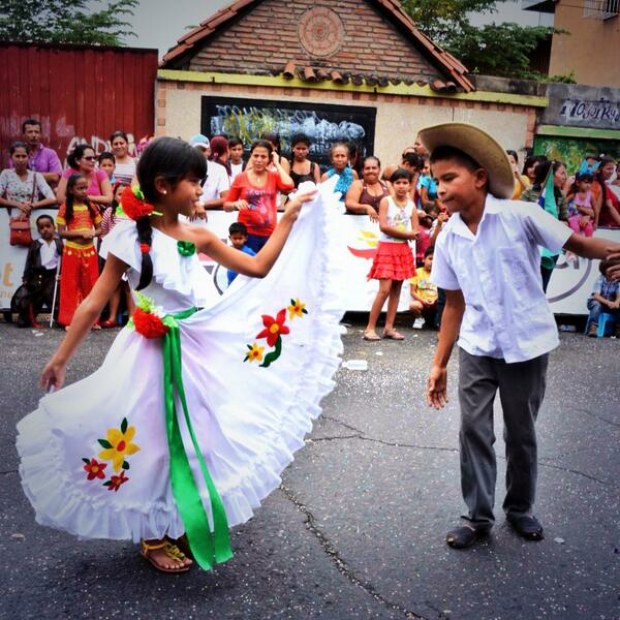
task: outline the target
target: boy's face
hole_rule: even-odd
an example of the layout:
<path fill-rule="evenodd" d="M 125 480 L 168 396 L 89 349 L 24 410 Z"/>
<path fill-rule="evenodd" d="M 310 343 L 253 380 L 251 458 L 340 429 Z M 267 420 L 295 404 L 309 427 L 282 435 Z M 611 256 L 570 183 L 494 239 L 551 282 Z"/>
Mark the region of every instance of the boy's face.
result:
<path fill-rule="evenodd" d="M 113 161 L 109 159 L 106 159 L 99 163 L 99 168 L 105 172 L 109 178 L 113 177 L 112 176 L 114 171 L 115 165 Z"/>
<path fill-rule="evenodd" d="M 243 144 L 239 144 L 229 148 L 229 156 L 231 160 L 235 163 L 239 163 L 243 156 Z"/>
<path fill-rule="evenodd" d="M 395 181 L 392 184 L 394 191 L 400 195 L 403 195 L 409 192 L 410 188 L 410 181 L 405 178 L 400 178 Z"/>
<path fill-rule="evenodd" d="M 38 233 L 44 240 L 49 241 L 54 237 L 55 229 L 54 222 L 46 217 L 38 222 L 37 227 Z"/>
<path fill-rule="evenodd" d="M 247 241 L 247 236 L 242 233 L 234 233 L 229 236 L 229 238 L 234 248 L 241 250 L 244 246 Z"/>
<path fill-rule="evenodd" d="M 436 161 L 432 167 L 433 176 L 438 182 L 437 192 L 439 200 L 447 209 L 450 214 L 474 206 L 483 206 L 486 195 L 486 186 L 488 178 L 486 170 L 480 169 L 473 171 L 453 160 L 449 159 Z"/>

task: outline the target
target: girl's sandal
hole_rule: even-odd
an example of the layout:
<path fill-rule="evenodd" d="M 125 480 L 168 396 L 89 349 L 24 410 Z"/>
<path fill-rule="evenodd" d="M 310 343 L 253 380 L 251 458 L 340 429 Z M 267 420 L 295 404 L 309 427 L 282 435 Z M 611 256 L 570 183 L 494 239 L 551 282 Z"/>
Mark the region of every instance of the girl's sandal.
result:
<path fill-rule="evenodd" d="M 169 573 L 180 573 L 187 572 L 191 567 L 192 563 L 190 559 L 188 564 L 182 563 L 188 559 L 182 551 L 174 544 L 167 540 L 164 540 L 157 543 L 148 543 L 143 540 L 140 544 L 140 555 L 148 561 L 153 567 L 162 572 Z M 154 558 L 152 552 L 161 550 L 164 555 L 174 561 L 179 566 L 175 567 L 170 567 L 163 565 Z"/>

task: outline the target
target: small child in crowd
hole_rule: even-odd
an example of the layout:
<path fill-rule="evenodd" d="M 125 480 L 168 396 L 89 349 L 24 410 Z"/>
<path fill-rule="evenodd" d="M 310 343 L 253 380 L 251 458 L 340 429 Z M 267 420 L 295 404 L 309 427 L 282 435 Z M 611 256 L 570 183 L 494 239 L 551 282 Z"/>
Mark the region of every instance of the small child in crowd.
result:
<path fill-rule="evenodd" d="M 256 254 L 253 249 L 246 245 L 248 238 L 247 226 L 240 222 L 233 222 L 229 228 L 229 239 L 233 247 L 251 256 L 255 256 Z M 238 273 L 228 268 L 227 274 L 229 287 L 233 280 L 237 277 Z"/>
<path fill-rule="evenodd" d="M 567 196 L 568 210 L 568 222 L 570 227 L 575 233 L 590 237 L 593 235 L 594 229 L 595 213 L 594 206 L 594 197 L 591 189 L 594 179 L 591 173 L 586 172 L 577 174 L 573 185 L 569 191 Z"/>
<path fill-rule="evenodd" d="M 228 142 L 229 163 L 231 170 L 231 175 L 230 180 L 232 184 L 235 177 L 245 169 L 245 162 L 243 161 L 244 147 L 243 142 L 238 138 L 231 138 Z"/>
<path fill-rule="evenodd" d="M 417 211 L 409 196 L 411 180 L 411 172 L 400 168 L 390 177 L 394 194 L 382 199 L 379 205 L 379 222 L 381 233 L 376 254 L 367 279 L 379 279 L 379 289 L 372 305 L 367 326 L 363 336 L 364 340 L 373 341 L 381 340 L 375 330 L 378 318 L 387 299 L 388 304 L 383 337 L 394 340 L 403 340 L 404 336 L 394 329 L 394 323 L 399 302 L 403 281 L 412 277 L 415 270 L 412 250 L 408 243 L 418 237 L 418 222 Z"/>
<path fill-rule="evenodd" d="M 410 286 L 410 310 L 415 318 L 413 325 L 413 329 L 422 329 L 426 323 L 434 326 L 437 307 L 437 301 L 438 295 L 437 286 L 430 281 L 434 250 L 433 247 L 428 247 L 424 252 L 423 266 L 417 268 L 414 277 L 409 280 Z"/>
<path fill-rule="evenodd" d="M 599 319 L 601 314 L 605 313 L 613 315 L 615 320 L 616 336 L 620 336 L 620 282 L 610 280 L 606 273 L 610 261 L 602 260 L 599 265 L 599 269 L 601 274 L 596 281 L 591 295 L 587 302 L 587 306 L 589 313 L 589 327 L 587 336 L 596 338 Z"/>
<path fill-rule="evenodd" d="M 98 157 L 98 168 L 106 173 L 109 179 L 111 184 L 114 185 L 116 181 L 114 174 L 116 163 L 115 156 L 110 152 L 105 151 L 101 153 Z"/>
<path fill-rule="evenodd" d="M 53 218 L 49 215 L 44 214 L 39 216 L 36 221 L 36 225 L 40 238 L 32 242 L 28 251 L 23 277 L 23 284 L 16 292 L 11 303 L 12 310 L 18 312 L 19 316 L 17 324 L 20 327 L 31 327 L 38 328 L 42 327 L 36 320 L 44 305 L 52 309 L 58 264 L 62 256 L 63 246 L 61 239 L 57 236 Z"/>
<path fill-rule="evenodd" d="M 63 326 L 68 327 L 79 304 L 91 291 L 99 275 L 98 260 L 94 239 L 100 235 L 102 218 L 97 208 L 91 204 L 87 197 L 88 180 L 80 174 L 72 174 L 67 181 L 67 193 L 66 202 L 59 208 L 56 220 L 59 228 L 59 235 L 66 240 L 61 270 L 62 285 L 61 290 L 58 323 Z"/>

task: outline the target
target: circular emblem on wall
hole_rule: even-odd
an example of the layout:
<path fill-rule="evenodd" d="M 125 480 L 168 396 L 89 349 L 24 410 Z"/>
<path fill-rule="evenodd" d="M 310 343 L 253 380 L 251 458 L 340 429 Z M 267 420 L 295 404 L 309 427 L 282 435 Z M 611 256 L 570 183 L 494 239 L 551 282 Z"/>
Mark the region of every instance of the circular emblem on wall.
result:
<path fill-rule="evenodd" d="M 300 41 L 304 49 L 312 56 L 325 57 L 330 56 L 337 52 L 342 44 L 344 35 L 344 26 L 338 14 L 334 11 L 325 7 L 316 7 L 306 11 L 302 16 L 300 21 L 298 30 Z"/>

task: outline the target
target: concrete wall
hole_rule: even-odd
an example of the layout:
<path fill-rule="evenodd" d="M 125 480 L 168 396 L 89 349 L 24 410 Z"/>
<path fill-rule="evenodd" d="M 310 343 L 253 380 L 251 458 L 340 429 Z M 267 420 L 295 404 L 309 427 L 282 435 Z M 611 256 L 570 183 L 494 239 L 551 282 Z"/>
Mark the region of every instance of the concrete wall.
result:
<path fill-rule="evenodd" d="M 248 86 L 165 80 L 158 80 L 156 135 L 178 136 L 185 139 L 200 131 L 201 109 L 201 97 L 205 95 L 266 99 L 281 101 L 303 101 L 306 106 L 310 102 L 338 105 L 374 106 L 377 110 L 375 144 L 375 154 L 386 164 L 400 161 L 400 154 L 405 146 L 412 144 L 419 129 L 429 124 L 452 121 L 470 122 L 486 128 L 504 147 L 521 151 L 533 144 L 533 135 L 535 124 L 535 108 L 507 103 L 493 103 L 442 97 L 412 97 L 353 92 L 320 91 L 309 88 L 278 88 L 263 86 Z"/>
<path fill-rule="evenodd" d="M 584 17 L 584 0 L 561 0 L 555 4 L 554 28 L 567 30 L 570 34 L 553 35 L 549 75 L 568 74 L 573 71 L 576 83 L 595 86 L 620 87 L 620 64 L 618 60 L 620 53 L 620 15 L 605 20 L 594 17 Z M 606 4 L 601 0 L 600 5 Z"/>

